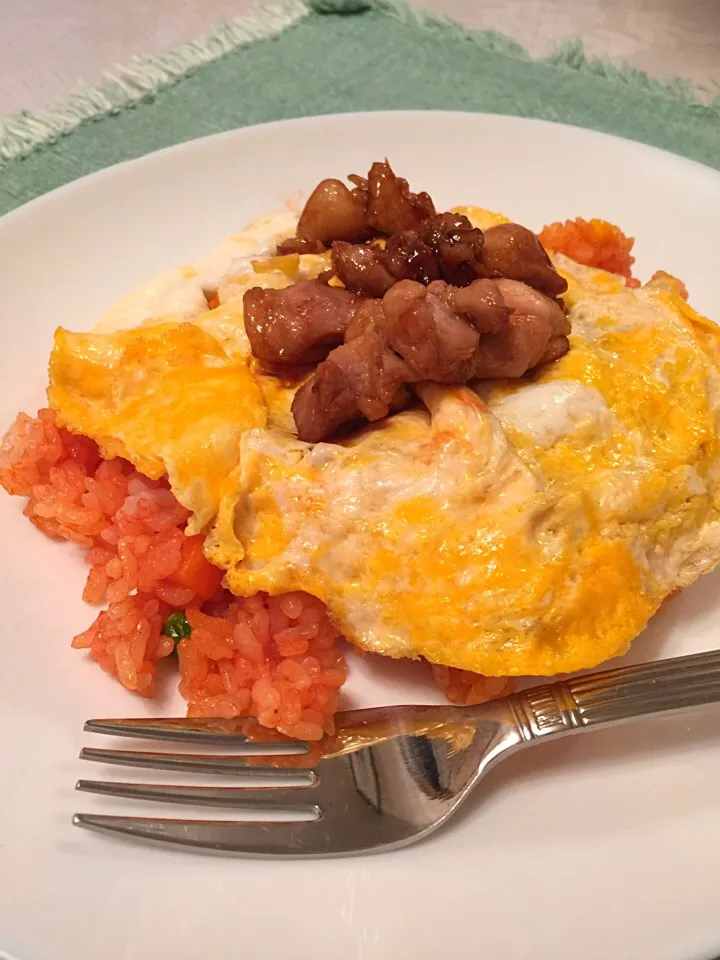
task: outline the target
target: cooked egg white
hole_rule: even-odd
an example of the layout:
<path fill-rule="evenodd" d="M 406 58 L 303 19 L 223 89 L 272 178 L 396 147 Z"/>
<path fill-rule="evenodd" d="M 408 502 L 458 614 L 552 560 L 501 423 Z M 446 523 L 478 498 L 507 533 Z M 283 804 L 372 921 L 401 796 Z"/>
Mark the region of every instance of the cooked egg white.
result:
<path fill-rule="evenodd" d="M 111 307 L 96 324 L 93 332 L 104 333 L 130 329 L 145 324 L 173 320 L 191 320 L 207 311 L 208 307 L 207 295 L 215 293 L 226 276 L 252 273 L 251 260 L 267 258 L 275 249 L 278 242 L 294 234 L 298 219 L 298 215 L 288 210 L 264 216 L 250 224 L 240 234 L 226 238 L 212 253 L 198 262 L 173 269 L 138 287 Z"/>

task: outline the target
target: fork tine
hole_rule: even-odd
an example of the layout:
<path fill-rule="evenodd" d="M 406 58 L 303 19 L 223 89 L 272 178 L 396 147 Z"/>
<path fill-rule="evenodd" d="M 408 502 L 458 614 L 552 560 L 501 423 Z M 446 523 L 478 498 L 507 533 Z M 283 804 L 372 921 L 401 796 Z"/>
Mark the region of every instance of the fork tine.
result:
<path fill-rule="evenodd" d="M 282 740 L 263 742 L 249 740 L 245 735 L 234 730 L 235 725 L 240 730 L 239 722 L 196 718 L 167 718 L 163 719 L 130 719 L 126 720 L 110 719 L 91 719 L 84 724 L 84 731 L 120 737 L 149 739 L 176 742 L 226 745 L 238 748 L 239 755 L 260 753 L 265 754 L 305 754 L 310 747 L 303 741 Z"/>
<path fill-rule="evenodd" d="M 301 741 L 281 740 L 262 743 L 249 740 L 241 731 L 243 721 L 203 718 L 161 718 L 155 719 L 144 718 L 140 719 L 90 719 L 83 725 L 86 732 L 132 738 L 138 738 L 177 742 L 224 744 L 240 747 L 242 753 L 285 754 L 300 754 L 308 752 L 308 743 Z"/>
<path fill-rule="evenodd" d="M 330 836 L 322 825 L 322 819 L 308 822 L 236 821 L 212 821 L 129 817 L 80 813 L 73 816 L 74 825 L 102 832 L 122 835 L 145 840 L 165 843 L 206 852 L 229 853 L 234 855 L 284 857 L 329 855 L 349 852 L 335 846 L 339 838 Z"/>
<path fill-rule="evenodd" d="M 326 823 L 322 816 L 312 821 L 291 822 L 253 821 L 212 821 L 129 817 L 81 813 L 73 816 L 74 825 L 101 832 L 183 847 L 203 852 L 251 857 L 294 858 L 345 856 L 402 847 L 433 831 L 437 824 L 424 829 L 409 831 L 386 830 L 381 834 L 374 832 L 339 830 Z"/>
<path fill-rule="evenodd" d="M 208 806 L 253 811 L 273 809 L 292 812 L 313 813 L 317 818 L 320 814 L 320 809 L 312 800 L 313 792 L 309 783 L 286 787 L 217 787 L 147 784 L 120 782 L 93 781 L 81 779 L 76 782 L 76 789 L 80 791 L 122 798 Z"/>
<path fill-rule="evenodd" d="M 73 824 L 91 830 L 176 846 L 207 853 L 228 854 L 242 857 L 298 858 L 344 856 L 362 853 L 374 849 L 386 849 L 405 845 L 415 838 L 408 836 L 395 840 L 388 838 L 379 843 L 349 836 L 342 831 L 328 829 L 321 817 L 312 821 L 237 821 L 211 821 L 129 817 L 81 813 L 73 815 Z"/>
<path fill-rule="evenodd" d="M 113 765 L 192 772 L 223 774 L 246 778 L 256 778 L 267 780 L 306 778 L 305 783 L 310 784 L 314 783 L 313 775 L 310 771 L 296 768 L 280 768 L 259 764 L 250 766 L 242 756 L 228 755 L 221 756 L 190 754 L 180 754 L 117 750 L 94 748 L 82 748 L 79 755 L 80 759 L 100 762 Z"/>

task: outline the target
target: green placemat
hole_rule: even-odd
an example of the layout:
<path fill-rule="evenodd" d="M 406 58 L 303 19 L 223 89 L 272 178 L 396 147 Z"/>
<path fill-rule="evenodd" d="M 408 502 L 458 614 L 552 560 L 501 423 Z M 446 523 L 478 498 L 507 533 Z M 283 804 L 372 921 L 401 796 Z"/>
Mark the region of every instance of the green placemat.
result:
<path fill-rule="evenodd" d="M 632 68 L 620 68 L 585 56 L 580 42 L 564 45 L 547 58 L 533 61 L 516 42 L 496 33 L 471 31 L 449 20 L 419 12 L 400 0 L 286 0 L 276 5 L 260 8 L 252 18 L 228 22 L 208 37 L 154 58 L 133 61 L 100 86 L 80 90 L 56 111 L 20 113 L 0 123 L 0 214 L 78 177 L 114 163 L 196 137 L 268 120 L 335 112 L 416 108 L 482 111 L 543 118 L 602 130 L 661 147 L 720 169 L 720 98 L 710 105 L 699 103 L 690 85 L 676 78 L 659 82 Z"/>

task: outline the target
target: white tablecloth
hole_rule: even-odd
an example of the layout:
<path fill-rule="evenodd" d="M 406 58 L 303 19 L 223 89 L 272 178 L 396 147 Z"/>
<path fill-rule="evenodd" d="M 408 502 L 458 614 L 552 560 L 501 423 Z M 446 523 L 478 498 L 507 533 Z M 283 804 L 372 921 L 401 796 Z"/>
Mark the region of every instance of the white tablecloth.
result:
<path fill-rule="evenodd" d="M 63 99 L 77 84 L 98 82 L 105 71 L 135 55 L 150 55 L 209 31 L 217 21 L 243 15 L 252 8 L 254 0 L 0 0 L 0 116 L 18 109 L 46 106 Z M 621 63 L 626 61 L 656 76 L 679 75 L 705 87 L 704 99 L 720 94 L 720 0 L 423 0 L 424 6 L 449 15 L 473 27 L 497 29 L 516 38 L 536 56 L 550 51 L 556 42 L 581 36 L 587 52 Z"/>

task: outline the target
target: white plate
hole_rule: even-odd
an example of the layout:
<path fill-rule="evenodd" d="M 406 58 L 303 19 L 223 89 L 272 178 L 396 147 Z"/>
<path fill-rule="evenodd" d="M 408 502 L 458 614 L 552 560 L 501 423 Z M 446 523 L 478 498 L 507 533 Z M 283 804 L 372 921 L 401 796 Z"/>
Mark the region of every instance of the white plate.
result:
<path fill-rule="evenodd" d="M 94 613 L 79 600 L 85 571 L 75 548 L 47 541 L 21 515 L 18 499 L 0 498 L 2 629 L 0 633 L 0 945 L 23 960 L 200 960 L 280 960 L 424 960 L 460 956 L 493 960 L 688 960 L 715 955 L 720 947 L 720 709 L 645 723 L 535 748 L 495 769 L 462 816 L 434 838 L 401 852 L 350 860 L 281 862 L 222 859 L 145 847 L 81 832 L 70 825 L 76 809 L 128 809 L 120 803 L 73 794 L 74 780 L 89 773 L 77 759 L 85 718 L 178 710 L 177 699 L 151 705 L 130 695 L 69 646 L 70 637 L 89 623 Z M 198 257 L 254 217 L 323 178 L 365 169 L 385 154 L 414 187 L 429 190 L 440 206 L 475 202 L 533 226 L 576 215 L 609 218 L 637 237 L 637 270 L 642 277 L 662 267 L 685 279 L 697 309 L 720 318 L 716 231 L 720 220 L 720 176 L 708 169 L 650 148 L 580 129 L 508 117 L 425 112 L 324 117 L 253 127 L 180 146 L 101 172 L 40 199 L 0 221 L 0 305 L 3 339 L 0 355 L 0 421 L 4 429 L 19 408 L 34 411 L 42 401 L 52 331 L 57 324 L 86 329 L 114 299 L 154 273 Z M 672 603 L 633 647 L 635 660 L 710 648 L 718 644 L 720 575 L 707 577 Z M 428 699 L 412 671 L 389 663 L 380 677 L 363 667 L 350 683 L 352 699 L 361 703 Z"/>

